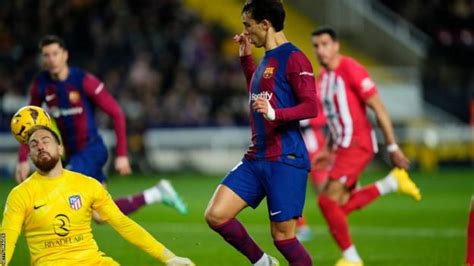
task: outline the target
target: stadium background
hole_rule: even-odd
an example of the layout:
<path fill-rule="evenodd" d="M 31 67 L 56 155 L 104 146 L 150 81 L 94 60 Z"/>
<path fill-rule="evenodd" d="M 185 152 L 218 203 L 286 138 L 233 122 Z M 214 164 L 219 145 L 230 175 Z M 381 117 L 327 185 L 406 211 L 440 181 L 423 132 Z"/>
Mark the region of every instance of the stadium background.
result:
<path fill-rule="evenodd" d="M 64 37 L 70 52 L 70 64 L 80 66 L 99 76 L 119 102 L 127 115 L 130 151 L 135 174 L 129 177 L 119 177 L 110 172 L 110 190 L 113 195 L 124 195 L 147 187 L 163 177 L 170 178 L 189 203 L 189 216 L 180 216 L 161 206 L 147 207 L 132 217 L 173 249 L 192 258 L 200 265 L 246 265 L 246 261 L 207 227 L 202 217 L 206 204 L 219 180 L 239 159 L 249 142 L 245 84 L 238 60 L 237 47 L 231 41 L 232 34 L 241 31 L 240 10 L 243 1 L 166 0 L 154 1 L 101 0 L 41 1 L 20 1 L 0 1 L 0 205 L 2 209 L 7 193 L 14 185 L 12 179 L 18 145 L 9 134 L 9 120 L 16 110 L 27 103 L 27 92 L 30 82 L 39 69 L 36 44 L 43 34 L 54 33 Z M 356 58 L 367 66 L 375 81 L 394 121 L 401 146 L 414 163 L 413 175 L 424 193 L 424 200 L 416 205 L 403 198 L 392 196 L 387 197 L 351 217 L 354 239 L 367 265 L 461 265 L 465 250 L 465 230 L 470 196 L 474 193 L 474 62 L 474 2 L 467 0 L 439 1 L 337 0 L 295 0 L 285 2 L 287 13 L 285 31 L 292 42 L 303 49 L 317 69 L 309 42 L 310 33 L 317 25 L 333 25 L 341 34 L 343 52 Z M 315 236 L 306 246 L 314 258 L 315 265 L 331 265 L 338 257 L 337 247 L 330 238 L 309 186 L 305 211 Z M 152 259 L 123 240 L 108 226 L 94 226 L 94 232 L 101 248 L 124 265 L 152 265 Z M 261 206 L 257 211 L 245 211 L 241 219 L 265 250 L 278 256 L 269 236 L 265 207 Z M 386 158 L 381 153 L 364 176 L 362 183 L 368 183 L 387 172 Z M 98 118 L 110 149 L 114 144 L 111 121 L 98 111 Z M 30 258 L 23 239 L 18 245 L 12 265 L 27 265 Z"/>

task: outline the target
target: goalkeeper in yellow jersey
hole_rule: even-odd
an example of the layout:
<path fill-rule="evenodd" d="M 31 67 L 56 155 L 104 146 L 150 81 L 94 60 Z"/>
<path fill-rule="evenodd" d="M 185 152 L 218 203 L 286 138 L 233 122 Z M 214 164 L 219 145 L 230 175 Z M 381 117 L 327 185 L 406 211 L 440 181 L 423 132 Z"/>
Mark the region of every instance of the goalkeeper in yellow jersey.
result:
<path fill-rule="evenodd" d="M 0 247 L 1 251 L 0 266 L 8 265 L 13 255 L 18 237 L 22 230 L 25 234 L 31 257 L 31 264 L 44 266 L 55 265 L 120 265 L 111 258 L 99 251 L 97 244 L 93 238 L 91 226 L 92 213 L 93 209 L 124 238 L 166 265 L 172 266 L 187 265 L 195 265 L 192 261 L 187 258 L 178 257 L 136 223 L 121 212 L 115 204 L 110 195 L 99 182 L 92 178 L 63 168 L 60 158 L 63 153 L 63 148 L 57 135 L 49 127 L 38 126 L 31 129 L 28 141 L 30 152 L 30 157 L 37 169 L 31 176 L 12 190 L 8 196 L 0 230 Z"/>

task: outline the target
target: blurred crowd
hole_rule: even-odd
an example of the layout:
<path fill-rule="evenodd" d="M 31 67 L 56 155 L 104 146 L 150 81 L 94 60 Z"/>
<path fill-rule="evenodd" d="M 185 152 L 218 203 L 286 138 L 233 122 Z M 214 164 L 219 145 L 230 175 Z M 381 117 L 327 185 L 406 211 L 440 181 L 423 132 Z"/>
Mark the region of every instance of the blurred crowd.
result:
<path fill-rule="evenodd" d="M 0 104 L 8 98 L 27 95 L 31 81 L 40 70 L 37 43 L 44 34 L 56 34 L 64 39 L 69 51 L 69 65 L 79 66 L 91 72 L 104 81 L 106 86 L 118 100 L 127 116 L 129 130 L 136 133 L 150 127 L 241 125 L 247 124 L 246 105 L 247 95 L 237 53 L 238 47 L 231 42 L 231 34 L 218 24 L 206 23 L 196 14 L 186 9 L 179 0 L 150 1 L 146 0 L 22 0 L 18 1 L 0 1 Z M 8 129 L 9 115 L 1 105 L 2 114 L 1 129 Z M 103 114 L 98 117 L 102 127 L 111 122 Z"/>
<path fill-rule="evenodd" d="M 431 37 L 432 41 L 423 64 L 422 79 L 424 99 L 428 102 L 442 108 L 454 115 L 462 121 L 474 124 L 474 87 L 474 41 L 474 0 L 402 0 L 396 1 L 380 0 L 388 7 L 411 22 Z"/>
<path fill-rule="evenodd" d="M 385 5 L 412 23 L 418 28 L 427 34 L 432 37 L 434 47 L 439 52 L 448 52 L 453 60 L 457 63 L 469 66 L 474 66 L 474 61 L 471 59 L 474 54 L 474 0 L 454 0 L 450 1 L 438 0 L 403 0 L 397 1 L 381 0 Z"/>
<path fill-rule="evenodd" d="M 385 0 L 380 0 L 388 7 L 414 24 L 419 28 L 428 34 L 433 36 L 440 41 L 446 43 L 448 37 L 439 35 L 444 31 L 447 32 L 447 36 L 452 34 L 452 42 L 459 42 L 469 46 L 473 44 L 467 40 L 467 33 L 462 33 L 463 31 L 474 34 L 472 25 L 474 25 L 474 0 L 453 0 L 449 1 L 441 0 L 401 0 L 397 1 Z"/>

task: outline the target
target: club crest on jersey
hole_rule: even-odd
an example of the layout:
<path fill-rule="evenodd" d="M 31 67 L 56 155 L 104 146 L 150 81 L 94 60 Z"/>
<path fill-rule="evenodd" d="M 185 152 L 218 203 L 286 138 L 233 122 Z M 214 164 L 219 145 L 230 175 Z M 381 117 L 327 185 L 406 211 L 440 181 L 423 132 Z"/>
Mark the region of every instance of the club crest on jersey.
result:
<path fill-rule="evenodd" d="M 69 101 L 72 103 L 76 103 L 80 100 L 80 96 L 79 92 L 75 91 L 71 91 L 70 93 L 69 91 Z"/>
<path fill-rule="evenodd" d="M 267 67 L 264 72 L 263 75 L 264 78 L 266 79 L 270 79 L 272 76 L 274 72 L 274 67 Z"/>
<path fill-rule="evenodd" d="M 71 208 L 77 211 L 78 210 L 82 207 L 82 203 L 81 198 L 79 195 L 74 195 L 69 197 L 69 203 Z"/>

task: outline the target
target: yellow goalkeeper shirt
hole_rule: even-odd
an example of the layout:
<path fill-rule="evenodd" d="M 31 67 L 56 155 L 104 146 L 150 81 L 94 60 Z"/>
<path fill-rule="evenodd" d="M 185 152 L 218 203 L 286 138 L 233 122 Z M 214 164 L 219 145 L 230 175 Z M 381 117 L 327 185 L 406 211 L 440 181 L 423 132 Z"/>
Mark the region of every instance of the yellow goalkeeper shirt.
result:
<path fill-rule="evenodd" d="M 19 234 L 23 231 L 25 235 L 30 252 L 32 265 L 95 265 L 104 260 L 104 253 L 99 251 L 97 243 L 93 238 L 91 226 L 92 210 L 97 211 L 101 218 L 108 223 L 127 240 L 161 261 L 165 261 L 173 255 L 165 247 L 140 226 L 122 213 L 115 204 L 110 195 L 99 182 L 94 179 L 75 172 L 64 170 L 61 176 L 53 178 L 43 176 L 36 172 L 10 192 L 6 202 L 0 234 L 1 250 L 0 265 L 8 264 L 12 257 Z"/>

